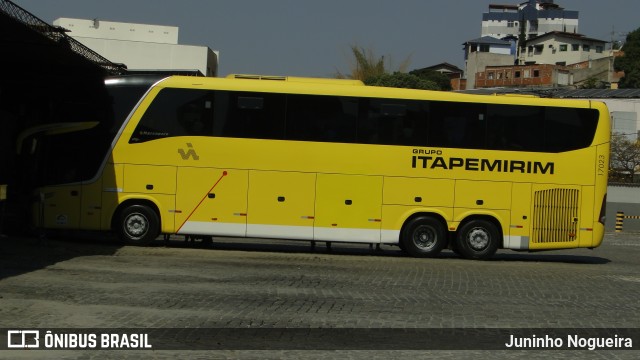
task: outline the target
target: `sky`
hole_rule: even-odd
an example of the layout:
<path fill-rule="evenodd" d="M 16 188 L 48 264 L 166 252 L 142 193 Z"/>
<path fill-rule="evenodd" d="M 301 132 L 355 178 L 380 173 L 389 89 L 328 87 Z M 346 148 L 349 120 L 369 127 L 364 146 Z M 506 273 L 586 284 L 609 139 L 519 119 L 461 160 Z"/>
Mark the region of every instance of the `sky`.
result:
<path fill-rule="evenodd" d="M 481 37 L 482 13 L 487 12 L 489 4 L 518 4 L 522 0 L 179 0 L 11 0 L 47 23 L 61 17 L 172 26 L 179 26 L 179 44 L 205 46 L 219 52 L 219 77 L 232 73 L 324 77 L 332 77 L 338 72 L 349 73 L 351 61 L 350 46 L 355 45 L 365 49 L 370 49 L 390 62 L 392 69 L 397 69 L 405 60 L 409 60 L 408 71 L 446 62 L 464 68 L 463 42 Z M 640 28 L 640 0 L 554 0 L 557 4 L 568 10 L 580 11 L 579 32 L 589 37 L 609 41 L 614 31 L 614 39 L 623 39 L 626 33 Z"/>

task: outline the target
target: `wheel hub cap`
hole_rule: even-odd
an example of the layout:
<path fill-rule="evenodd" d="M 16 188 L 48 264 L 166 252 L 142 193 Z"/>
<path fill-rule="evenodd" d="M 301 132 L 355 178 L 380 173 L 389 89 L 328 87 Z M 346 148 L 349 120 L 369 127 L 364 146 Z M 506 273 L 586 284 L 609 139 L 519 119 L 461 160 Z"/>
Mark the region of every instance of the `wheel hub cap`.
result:
<path fill-rule="evenodd" d="M 427 250 L 431 248 L 435 245 L 435 235 L 434 231 L 430 227 L 422 226 L 416 230 L 414 238 L 414 242 L 417 247 Z"/>
<path fill-rule="evenodd" d="M 134 214 L 128 218 L 125 225 L 127 233 L 134 237 L 141 237 L 146 233 L 147 229 L 147 222 L 146 218 L 138 214 Z"/>
<path fill-rule="evenodd" d="M 469 234 L 468 239 L 469 245 L 475 250 L 482 250 L 488 246 L 490 241 L 489 234 L 484 230 L 480 228 L 477 228 L 472 230 Z"/>

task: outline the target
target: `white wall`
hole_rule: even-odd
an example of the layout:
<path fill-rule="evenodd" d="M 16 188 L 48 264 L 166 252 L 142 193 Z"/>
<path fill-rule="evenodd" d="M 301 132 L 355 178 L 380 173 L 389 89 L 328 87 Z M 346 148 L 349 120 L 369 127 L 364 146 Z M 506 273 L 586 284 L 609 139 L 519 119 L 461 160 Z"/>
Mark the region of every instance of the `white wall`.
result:
<path fill-rule="evenodd" d="M 219 53 L 213 51 L 206 46 L 178 45 L 179 28 L 170 26 L 123 23 L 98 20 L 92 20 L 61 18 L 54 21 L 54 25 L 61 26 L 71 31 L 67 34 L 113 63 L 124 63 L 129 70 L 198 70 L 206 76 L 217 76 Z"/>
<path fill-rule="evenodd" d="M 525 61 L 534 61 L 539 64 L 555 64 L 558 62 L 564 62 L 568 65 L 586 61 L 599 59 L 610 56 L 610 52 L 604 49 L 605 43 L 591 41 L 571 38 L 555 38 L 545 37 L 538 40 L 532 40 L 527 42 L 528 46 L 542 45 L 542 53 L 537 53 L 534 51 L 530 52 L 528 48 L 525 57 Z M 590 45 L 590 51 L 583 51 L 583 45 Z M 560 50 L 561 45 L 566 45 L 567 49 L 565 52 Z M 579 45 L 579 50 L 573 51 L 573 44 Z M 602 52 L 598 53 L 596 47 L 602 46 Z"/>
<path fill-rule="evenodd" d="M 638 132 L 640 129 L 640 99 L 613 99 L 608 98 L 604 99 L 592 99 L 597 101 L 601 101 L 606 103 L 612 116 L 612 131 L 615 132 L 627 134 L 627 138 L 631 141 L 638 139 Z"/>
<path fill-rule="evenodd" d="M 73 37 L 91 38 L 159 43 L 172 44 L 178 44 L 179 27 L 170 26 L 153 25 L 105 21 L 97 19 L 93 20 L 65 18 L 54 19 L 53 25 L 62 27 L 71 31 L 69 35 Z"/>
<path fill-rule="evenodd" d="M 215 76 L 217 72 L 217 53 L 206 47 L 198 46 L 152 43 L 86 38 L 79 37 L 75 39 L 114 63 L 125 63 L 129 70 L 188 70 L 197 69 L 207 76 Z"/>

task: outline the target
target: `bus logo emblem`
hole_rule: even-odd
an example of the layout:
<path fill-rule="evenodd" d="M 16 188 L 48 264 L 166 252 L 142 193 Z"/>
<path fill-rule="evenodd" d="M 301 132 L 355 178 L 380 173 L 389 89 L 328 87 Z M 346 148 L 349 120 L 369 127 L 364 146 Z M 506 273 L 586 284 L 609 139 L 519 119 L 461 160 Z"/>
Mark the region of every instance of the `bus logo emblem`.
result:
<path fill-rule="evenodd" d="M 183 160 L 187 160 L 192 157 L 195 160 L 199 160 L 199 156 L 196 153 L 196 152 L 191 143 L 187 143 L 188 151 L 187 150 L 186 153 L 184 149 L 178 149 L 178 152 L 181 156 Z"/>

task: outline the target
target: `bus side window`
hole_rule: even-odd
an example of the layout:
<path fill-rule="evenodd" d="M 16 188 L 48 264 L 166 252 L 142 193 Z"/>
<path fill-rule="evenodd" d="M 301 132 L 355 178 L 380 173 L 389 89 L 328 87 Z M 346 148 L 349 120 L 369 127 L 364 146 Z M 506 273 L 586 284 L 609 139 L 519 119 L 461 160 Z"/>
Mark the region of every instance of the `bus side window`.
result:
<path fill-rule="evenodd" d="M 482 104 L 469 103 L 437 102 L 431 102 L 429 142 L 429 146 L 437 146 L 457 148 L 478 149 L 483 149 L 486 145 L 486 105 Z"/>
<path fill-rule="evenodd" d="M 214 136 L 245 138 L 268 139 L 282 139 L 284 135 L 285 95 L 274 93 L 263 93 L 229 92 L 221 91 L 218 98 L 224 101 L 217 103 L 224 108 L 216 109 Z"/>
<path fill-rule="evenodd" d="M 543 135 L 542 131 L 543 127 L 543 108 L 535 106 L 499 105 L 489 104 L 487 112 L 487 149 L 496 150 L 531 151 L 538 152 L 543 151 Z"/>
<path fill-rule="evenodd" d="M 545 113 L 545 124 L 544 128 L 545 144 L 546 151 L 551 152 L 559 152 L 575 150 L 587 147 L 592 143 L 597 125 L 598 114 L 597 110 L 585 109 L 565 108 L 547 107 Z"/>
<path fill-rule="evenodd" d="M 167 137 L 182 136 L 210 136 L 212 127 L 213 99 L 211 92 L 203 90 L 179 89 L 168 88 L 160 91 L 143 115 L 130 139 L 130 143 L 144 142 Z"/>
<path fill-rule="evenodd" d="M 362 143 L 371 144 L 398 145 L 413 145 L 415 146 L 426 145 L 426 136 L 428 109 L 428 102 L 409 100 L 379 99 L 368 99 L 368 108 L 367 117 L 360 122 L 358 130 L 358 141 Z"/>
<path fill-rule="evenodd" d="M 177 109 L 177 114 L 178 122 L 182 128 L 178 131 L 185 135 L 192 136 L 210 136 L 212 132 L 212 113 L 213 101 L 207 98 L 203 98 L 184 104 Z"/>
<path fill-rule="evenodd" d="M 302 95 L 288 95 L 286 139 L 327 142 L 339 142 L 350 143 L 356 141 L 356 123 L 358 115 L 358 99 L 346 97 Z"/>

